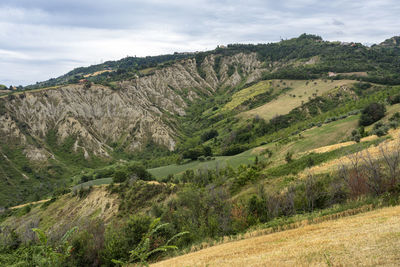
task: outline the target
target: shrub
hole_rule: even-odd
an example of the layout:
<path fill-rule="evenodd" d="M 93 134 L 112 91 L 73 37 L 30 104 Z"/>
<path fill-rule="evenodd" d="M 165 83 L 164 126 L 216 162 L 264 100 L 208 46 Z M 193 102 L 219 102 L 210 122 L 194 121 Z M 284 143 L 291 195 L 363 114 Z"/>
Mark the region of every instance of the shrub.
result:
<path fill-rule="evenodd" d="M 399 122 L 400 120 L 400 113 L 398 112 L 397 112 L 393 114 L 392 117 L 389 118 L 389 121 L 394 121 Z"/>
<path fill-rule="evenodd" d="M 162 252 L 165 252 L 169 250 L 175 250 L 179 247 L 170 245 L 171 242 L 176 239 L 184 235 L 189 233 L 187 232 L 181 232 L 175 235 L 163 244 L 153 245 L 152 240 L 154 244 L 155 236 L 156 234 L 169 225 L 168 223 L 160 224 L 160 218 L 153 221 L 149 226 L 148 232 L 141 236 L 139 244 L 135 248 L 129 252 L 130 256 L 128 261 L 124 261 L 118 260 L 113 259 L 112 262 L 117 264 L 126 265 L 135 262 L 139 262 L 139 266 L 148 266 L 148 258 L 154 254 Z"/>
<path fill-rule="evenodd" d="M 92 83 L 89 81 L 85 81 L 84 86 L 85 89 L 89 89 L 91 87 Z"/>
<path fill-rule="evenodd" d="M 148 231 L 151 222 L 151 218 L 147 216 L 135 216 L 130 217 L 127 222 L 124 226 L 120 228 L 116 228 L 112 227 L 107 230 L 105 238 L 105 242 L 103 255 L 103 259 L 108 266 L 112 266 L 112 260 L 117 259 L 123 261 L 129 261 L 129 252 L 132 248 L 138 245 L 142 236 Z"/>
<path fill-rule="evenodd" d="M 396 94 L 398 95 L 389 96 L 387 99 L 388 102 L 392 105 L 399 103 L 400 103 L 400 94 Z"/>
<path fill-rule="evenodd" d="M 113 182 L 116 183 L 121 183 L 125 181 L 127 177 L 127 176 L 126 172 L 122 171 L 123 170 L 119 170 L 115 172 L 113 178 Z"/>
<path fill-rule="evenodd" d="M 386 135 L 388 133 L 389 127 L 380 122 L 379 121 L 376 125 L 375 123 L 372 133 L 375 134 L 380 137 Z"/>
<path fill-rule="evenodd" d="M 292 162 L 292 158 L 293 154 L 292 152 L 288 151 L 285 156 L 285 159 L 287 163 L 288 163 Z"/>
<path fill-rule="evenodd" d="M 182 156 L 183 158 L 187 158 L 193 160 L 197 160 L 200 155 L 201 157 L 204 153 L 203 149 L 199 148 L 192 148 L 194 149 L 189 149 L 183 152 Z"/>
<path fill-rule="evenodd" d="M 218 131 L 214 129 L 213 129 L 211 130 L 210 130 L 206 132 L 201 135 L 201 139 L 204 143 L 205 142 L 213 138 L 218 136 Z"/>
<path fill-rule="evenodd" d="M 212 150 L 210 146 L 206 146 L 204 147 L 203 148 L 203 155 L 206 157 L 212 156 Z"/>
<path fill-rule="evenodd" d="M 78 191 L 77 193 L 79 198 L 83 198 L 89 195 L 89 193 L 92 191 L 93 187 L 91 186 L 87 186 L 89 187 L 81 187 Z"/>
<path fill-rule="evenodd" d="M 153 177 L 146 169 L 143 165 L 139 164 L 130 164 L 127 169 L 129 174 L 135 176 L 140 179 L 143 180 L 147 181 L 153 179 Z"/>
<path fill-rule="evenodd" d="M 244 152 L 246 149 L 247 151 L 247 146 L 240 145 L 236 144 L 237 145 L 231 145 L 227 147 L 223 150 L 221 154 L 224 156 L 230 156 L 238 154 Z"/>

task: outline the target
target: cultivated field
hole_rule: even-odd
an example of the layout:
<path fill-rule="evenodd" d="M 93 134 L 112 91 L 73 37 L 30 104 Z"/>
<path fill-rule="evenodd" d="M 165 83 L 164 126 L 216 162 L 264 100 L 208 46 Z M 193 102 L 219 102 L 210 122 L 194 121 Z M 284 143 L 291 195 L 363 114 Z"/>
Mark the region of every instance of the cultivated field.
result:
<path fill-rule="evenodd" d="M 225 105 L 222 110 L 224 111 L 227 110 L 231 110 L 235 108 L 241 104 L 245 101 L 251 99 L 256 96 L 260 94 L 264 93 L 270 90 L 270 88 L 276 87 L 276 85 L 280 82 L 272 80 L 274 81 L 262 81 L 255 84 L 251 86 L 241 90 L 232 96 L 232 100 Z"/>
<path fill-rule="evenodd" d="M 400 206 L 396 206 L 359 214 L 353 216 L 306 226 L 291 230 L 280 232 L 219 245 L 157 263 L 151 266 L 284 266 L 398 266 L 400 261 Z"/>
<path fill-rule="evenodd" d="M 280 88 L 289 87 L 293 89 L 279 96 L 278 98 L 259 107 L 242 113 L 238 115 L 246 118 L 251 117 L 258 116 L 266 120 L 269 120 L 275 116 L 280 115 L 286 114 L 295 108 L 300 106 L 304 101 L 304 103 L 309 101 L 309 97 L 313 97 L 313 94 L 319 96 L 324 94 L 337 87 L 348 85 L 349 86 L 356 81 L 349 80 L 337 80 L 329 81 L 331 80 L 324 81 L 319 79 L 314 81 L 287 80 L 283 80 L 280 84 Z"/>

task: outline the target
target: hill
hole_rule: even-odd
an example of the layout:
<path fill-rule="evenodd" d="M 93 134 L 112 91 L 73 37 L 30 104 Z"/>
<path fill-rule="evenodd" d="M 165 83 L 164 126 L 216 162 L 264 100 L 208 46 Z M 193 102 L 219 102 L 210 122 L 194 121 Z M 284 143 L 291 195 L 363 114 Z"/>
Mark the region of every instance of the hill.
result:
<path fill-rule="evenodd" d="M 0 265 L 113 266 L 116 261 L 128 264 L 138 260 L 154 262 L 226 239 L 234 239 L 260 228 L 273 231 L 295 225 L 304 220 L 321 220 L 326 217 L 378 208 L 400 205 L 399 169 L 400 84 L 398 77 L 400 53 L 396 47 L 375 46 L 369 47 L 354 43 L 327 42 L 315 35 L 302 35 L 297 38 L 270 44 L 248 45 L 235 44 L 205 52 L 144 58 L 130 58 L 75 70 L 63 77 L 0 96 L 0 187 Z M 170 238 L 178 250 L 162 253 Z M 303 255 L 297 254 L 295 263 L 306 264 Z"/>
<path fill-rule="evenodd" d="M 379 44 L 379 46 L 386 47 L 399 48 L 400 46 L 400 36 L 397 36 L 390 38 Z"/>
<path fill-rule="evenodd" d="M 250 45 L 233 44 L 226 47 L 204 52 L 188 53 L 142 58 L 130 57 L 97 65 L 76 69 L 60 77 L 8 93 L 0 97 L 0 120 L 3 127 L 0 131 L 2 135 L 0 149 L 5 160 L 1 164 L 0 175 L 2 188 L 15 192 L 15 197 L 6 199 L 0 192 L 0 206 L 14 205 L 26 201 L 38 200 L 40 194 L 49 194 L 57 187 L 68 187 L 72 182 L 70 177 L 77 175 L 84 168 L 94 169 L 105 164 L 113 164 L 119 160 L 138 161 L 150 168 L 181 161 L 181 156 L 195 159 L 203 154 L 202 146 L 211 147 L 211 155 L 224 156 L 240 152 L 278 138 L 277 131 L 286 128 L 285 136 L 296 131 L 288 126 L 298 122 L 305 116 L 311 123 L 311 118 L 362 96 L 362 87 L 368 93 L 379 88 L 378 84 L 400 84 L 396 77 L 400 67 L 400 52 L 392 47 L 367 47 L 360 44 L 349 45 L 335 42 L 328 42 L 315 35 L 304 35 L 277 43 Z M 197 139 L 216 128 L 219 135 L 214 142 Z M 255 123 L 248 122 L 253 118 L 262 118 Z M 279 120 L 270 120 L 279 115 Z"/>
<path fill-rule="evenodd" d="M 157 263 L 150 266 L 262 266 L 269 265 L 292 266 L 319 266 L 324 265 L 333 266 L 342 265 L 346 266 L 350 265 L 371 266 L 378 265 L 395 266 L 398 261 L 397 251 L 400 249 L 398 239 L 400 228 L 399 206 L 368 212 L 353 216 L 305 226 L 294 229 L 219 245 Z"/>

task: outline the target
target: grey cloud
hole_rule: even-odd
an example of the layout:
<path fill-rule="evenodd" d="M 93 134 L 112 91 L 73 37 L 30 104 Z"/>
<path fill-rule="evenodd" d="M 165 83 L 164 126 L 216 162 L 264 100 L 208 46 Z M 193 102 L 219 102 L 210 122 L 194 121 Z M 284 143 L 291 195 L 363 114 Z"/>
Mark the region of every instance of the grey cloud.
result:
<path fill-rule="evenodd" d="M 342 21 L 335 19 L 334 18 L 332 24 L 337 26 L 341 26 L 345 25 Z"/>
<path fill-rule="evenodd" d="M 230 0 L 196 0 L 192 1 L 174 0 L 169 1 L 157 0 L 140 1 L 118 0 L 60 0 L 56 1 L 40 0 L 2 0 L 0 4 L 0 83 L 27 84 L 61 75 L 75 67 L 99 63 L 101 59 L 106 60 L 118 59 L 127 55 L 145 56 L 180 51 L 194 51 L 214 48 L 217 44 L 279 41 L 280 38 L 290 38 L 306 32 L 320 35 L 325 39 L 376 43 L 399 33 L 400 23 L 397 17 L 400 12 L 400 2 L 393 0 L 353 0 L 320 1 L 314 0 L 289 0 L 273 1 L 252 0 L 248 1 Z"/>

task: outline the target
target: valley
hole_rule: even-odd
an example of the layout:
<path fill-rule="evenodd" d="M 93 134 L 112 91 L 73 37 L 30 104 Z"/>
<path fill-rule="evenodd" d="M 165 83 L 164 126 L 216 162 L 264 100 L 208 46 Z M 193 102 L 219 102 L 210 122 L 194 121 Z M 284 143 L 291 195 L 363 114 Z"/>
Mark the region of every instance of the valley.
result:
<path fill-rule="evenodd" d="M 0 238 L 0 265 L 107 266 L 153 263 L 157 266 L 258 265 L 273 264 L 294 265 L 393 265 L 399 259 L 396 255 L 399 228 L 397 215 L 400 202 L 400 165 L 399 142 L 400 112 L 399 47 L 381 44 L 369 47 L 358 44 L 350 45 L 326 41 L 317 36 L 304 34 L 296 38 L 268 44 L 248 45 L 235 44 L 209 51 L 141 58 L 130 57 L 74 70 L 60 77 L 32 85 L 0 97 Z"/>

